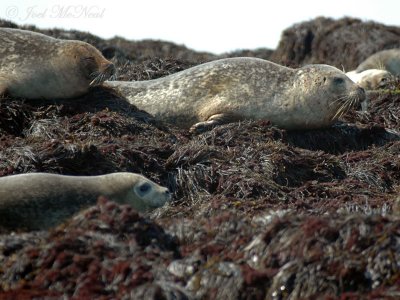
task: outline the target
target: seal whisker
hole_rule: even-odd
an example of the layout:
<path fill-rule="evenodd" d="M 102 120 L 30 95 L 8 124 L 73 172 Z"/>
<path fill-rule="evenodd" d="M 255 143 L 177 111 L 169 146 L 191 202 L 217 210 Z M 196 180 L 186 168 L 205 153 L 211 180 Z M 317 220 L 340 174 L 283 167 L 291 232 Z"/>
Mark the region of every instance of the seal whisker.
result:
<path fill-rule="evenodd" d="M 352 106 L 353 108 L 354 102 L 354 97 L 348 96 L 338 109 L 334 116 L 333 116 L 332 120 L 337 119 L 344 115 Z"/>
<path fill-rule="evenodd" d="M 91 76 L 94 76 L 93 80 L 90 82 L 90 86 L 95 86 L 100 84 L 114 75 L 110 75 L 113 73 L 113 68 L 108 68 L 103 71 L 104 72 L 96 71 L 91 74 Z"/>
<path fill-rule="evenodd" d="M 90 74 L 89 76 L 93 78 L 97 77 L 101 72 L 97 70 L 91 73 Z"/>
<path fill-rule="evenodd" d="M 332 102 L 338 102 L 346 99 L 350 96 L 346 94 L 341 94 L 343 95 L 339 95 L 339 97 L 334 101 Z"/>
<path fill-rule="evenodd" d="M 342 109 L 342 105 L 337 111 L 333 117 L 332 116 L 331 120 L 335 120 L 339 118 L 340 118 Z"/>
<path fill-rule="evenodd" d="M 99 73 L 90 83 L 90 86 L 94 86 L 99 84 L 105 81 L 104 75 L 103 73 Z"/>
<path fill-rule="evenodd" d="M 342 103 L 347 101 L 348 95 L 345 95 L 341 96 L 335 100 L 329 103 L 329 106 L 333 106 L 339 103 Z"/>
<path fill-rule="evenodd" d="M 359 98 L 356 94 L 355 96 L 349 96 L 348 100 L 345 103 L 345 105 L 341 115 L 340 116 L 340 117 L 346 113 L 353 107 L 354 107 L 356 103 L 359 103 Z"/>

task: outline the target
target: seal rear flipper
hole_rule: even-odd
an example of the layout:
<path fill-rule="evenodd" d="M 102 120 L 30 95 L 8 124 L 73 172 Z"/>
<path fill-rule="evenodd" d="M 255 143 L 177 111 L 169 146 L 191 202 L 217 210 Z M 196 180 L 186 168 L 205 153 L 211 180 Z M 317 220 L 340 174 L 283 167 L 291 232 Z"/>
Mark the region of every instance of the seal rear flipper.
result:
<path fill-rule="evenodd" d="M 228 123 L 237 121 L 241 119 L 239 116 L 229 113 L 219 113 L 221 114 L 216 114 L 211 116 L 205 121 L 199 122 L 191 126 L 190 130 L 190 133 L 199 134 L 210 130 L 216 126 Z"/>

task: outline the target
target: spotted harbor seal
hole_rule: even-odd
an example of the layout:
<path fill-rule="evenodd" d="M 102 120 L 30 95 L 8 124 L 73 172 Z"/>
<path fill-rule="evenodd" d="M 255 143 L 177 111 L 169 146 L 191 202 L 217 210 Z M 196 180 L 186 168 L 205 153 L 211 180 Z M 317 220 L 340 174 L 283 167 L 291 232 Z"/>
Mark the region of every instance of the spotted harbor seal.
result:
<path fill-rule="evenodd" d="M 365 100 L 365 91 L 355 84 L 341 71 L 334 67 L 326 65 L 310 65 L 297 69 L 288 68 L 262 59 L 254 58 L 228 58 L 210 62 L 161 78 L 153 80 L 136 82 L 106 81 L 105 85 L 114 88 L 131 103 L 161 119 L 181 127 L 188 128 L 195 132 L 203 131 L 213 126 L 238 120 L 249 119 L 257 120 L 262 119 L 268 120 L 279 127 L 289 129 L 306 129 L 326 127 L 330 125 L 347 110 Z"/>
<path fill-rule="evenodd" d="M 0 177 L 0 227 L 11 229 L 43 230 L 56 225 L 80 210 L 96 203 L 97 198 L 101 195 L 121 204 L 129 204 L 139 211 L 149 210 L 164 205 L 171 197 L 169 190 L 138 174 L 123 172 L 97 176 L 71 176 L 43 173 L 32 173 Z"/>
<path fill-rule="evenodd" d="M 357 67 L 356 71 L 359 73 L 369 69 L 378 69 L 385 70 L 396 76 L 400 76 L 400 49 L 391 49 L 387 50 L 384 50 L 377 52 L 369 57 L 365 60 Z"/>
<path fill-rule="evenodd" d="M 38 33 L 25 30 L 6 28 L 0 28 L 0 95 L 7 93 L 12 96 L 30 99 L 61 99 L 78 97 L 88 92 L 90 87 L 101 83 L 115 73 L 115 67 L 111 62 L 104 58 L 100 51 L 91 45 L 82 41 L 57 39 Z"/>
<path fill-rule="evenodd" d="M 356 70 L 345 73 L 351 80 L 366 90 L 373 90 L 383 88 L 389 81 L 393 79 L 393 75 L 389 72 L 385 70 L 377 69 L 369 69 L 359 73 L 358 74 Z"/>

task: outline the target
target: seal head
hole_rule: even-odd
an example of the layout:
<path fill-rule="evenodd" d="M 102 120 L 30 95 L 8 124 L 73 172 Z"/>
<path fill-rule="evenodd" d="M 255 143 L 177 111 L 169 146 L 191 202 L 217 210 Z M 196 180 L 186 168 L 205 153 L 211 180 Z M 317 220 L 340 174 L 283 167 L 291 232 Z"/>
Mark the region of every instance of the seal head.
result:
<path fill-rule="evenodd" d="M 384 88 L 388 83 L 394 79 L 394 75 L 389 72 L 385 70 L 377 69 L 370 69 L 357 73 L 357 71 L 350 71 L 345 74 L 354 82 L 366 90 L 375 90 L 380 88 Z"/>
<path fill-rule="evenodd" d="M 116 191 L 114 195 L 109 194 L 109 198 L 119 203 L 125 203 L 130 205 L 139 211 L 151 210 L 162 206 L 171 199 L 171 195 L 168 188 L 162 187 L 150 180 L 143 176 L 137 174 L 131 173 L 116 173 L 112 176 L 123 177 L 120 175 L 124 174 L 126 182 L 126 189 L 124 189 L 120 192 Z"/>
<path fill-rule="evenodd" d="M 294 78 L 293 89 L 287 94 L 293 98 L 291 105 L 294 107 L 298 106 L 303 108 L 294 110 L 294 114 L 292 122 L 288 121 L 286 125 L 282 126 L 288 129 L 295 129 L 300 127 L 309 129 L 329 126 L 350 109 L 359 109 L 361 105 L 366 99 L 365 91 L 346 76 L 343 72 L 332 66 L 326 65 L 320 65 L 308 65 L 296 70 L 296 74 Z M 304 126 L 304 121 L 308 124 Z"/>
<path fill-rule="evenodd" d="M 79 79 L 85 83 L 85 85 L 93 86 L 101 84 L 107 79 L 114 75 L 116 70 L 114 65 L 103 57 L 100 51 L 91 45 L 80 41 L 62 41 L 58 50 L 59 56 L 65 58 L 64 70 L 68 71 L 68 66 L 72 68 L 71 73 L 79 76 Z"/>
<path fill-rule="evenodd" d="M 14 97 L 19 97 L 29 99 L 58 99 L 78 97 L 88 92 L 90 87 L 101 83 L 112 76 L 115 72 L 115 67 L 111 62 L 104 58 L 100 51 L 91 45 L 81 41 L 56 39 L 39 33 L 23 30 L 4 28 L 0 28 L 0 94 L 7 93 Z"/>

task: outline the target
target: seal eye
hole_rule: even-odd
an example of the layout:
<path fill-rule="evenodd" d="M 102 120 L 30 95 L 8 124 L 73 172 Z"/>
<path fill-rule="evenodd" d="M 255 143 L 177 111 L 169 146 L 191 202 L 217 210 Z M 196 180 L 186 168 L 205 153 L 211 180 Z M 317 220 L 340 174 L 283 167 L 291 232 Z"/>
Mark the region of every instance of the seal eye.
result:
<path fill-rule="evenodd" d="M 138 187 L 138 192 L 140 196 L 142 196 L 149 192 L 151 188 L 151 185 L 148 183 L 144 183 Z"/>
<path fill-rule="evenodd" d="M 81 58 L 82 63 L 86 65 L 87 66 L 95 67 L 96 66 L 96 62 L 94 57 L 90 56 L 91 57 L 85 57 Z"/>
<path fill-rule="evenodd" d="M 342 84 L 344 83 L 344 79 L 343 78 L 335 77 L 334 76 L 333 83 L 336 85 Z"/>

